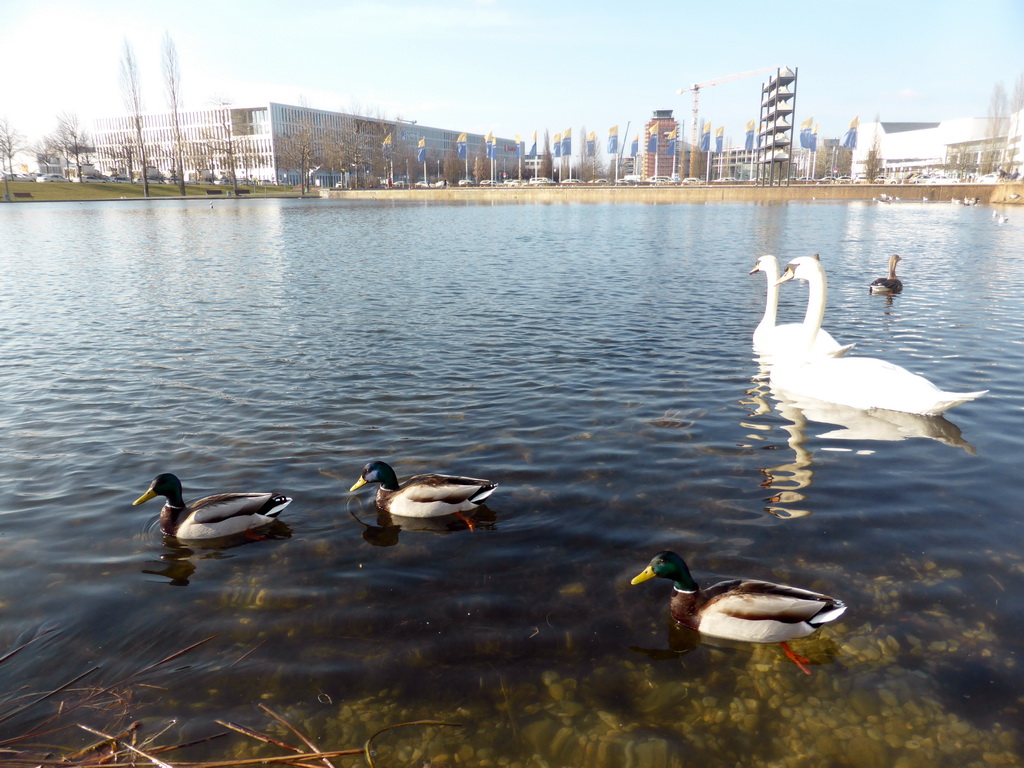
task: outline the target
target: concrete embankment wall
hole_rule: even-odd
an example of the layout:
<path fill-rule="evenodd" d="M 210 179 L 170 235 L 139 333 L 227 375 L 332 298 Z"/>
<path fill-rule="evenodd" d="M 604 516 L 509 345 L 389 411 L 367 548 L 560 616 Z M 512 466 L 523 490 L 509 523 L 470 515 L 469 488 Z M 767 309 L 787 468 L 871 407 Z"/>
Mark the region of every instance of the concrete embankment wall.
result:
<path fill-rule="evenodd" d="M 878 199 L 885 195 L 907 201 L 949 201 L 955 198 L 976 197 L 983 203 L 995 202 L 1006 203 L 1024 202 L 1024 184 L 882 185 L 851 184 L 847 185 L 799 185 L 776 187 L 765 187 L 750 185 L 711 185 L 704 186 L 625 187 L 621 186 L 479 187 L 453 187 L 438 189 L 323 190 L 320 197 L 332 199 L 369 200 L 389 200 L 406 202 L 539 203 L 688 203 L 743 202 L 776 203 L 817 200 L 849 201 Z"/>

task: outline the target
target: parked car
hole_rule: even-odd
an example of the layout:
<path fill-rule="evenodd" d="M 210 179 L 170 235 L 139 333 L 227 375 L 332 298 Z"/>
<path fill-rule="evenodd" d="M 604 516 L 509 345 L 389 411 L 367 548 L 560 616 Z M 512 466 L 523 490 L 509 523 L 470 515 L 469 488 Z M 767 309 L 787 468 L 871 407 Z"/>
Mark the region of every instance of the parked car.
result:
<path fill-rule="evenodd" d="M 621 184 L 638 184 L 642 182 L 641 176 L 636 174 L 627 174 L 617 181 Z"/>
<path fill-rule="evenodd" d="M 729 176 L 725 177 L 722 177 L 714 179 L 713 182 L 718 183 L 738 183 L 739 180 L 736 177 Z"/>
<path fill-rule="evenodd" d="M 508 179 L 503 182 L 503 186 L 508 186 L 513 187 L 520 186 L 520 181 L 516 179 Z"/>
<path fill-rule="evenodd" d="M 990 173 L 979 177 L 975 181 L 975 183 L 982 184 L 994 184 L 998 183 L 999 179 L 999 175 L 996 173 Z"/>
<path fill-rule="evenodd" d="M 124 176 L 114 176 L 110 177 L 110 181 L 114 183 L 131 183 L 131 181 L 128 177 Z"/>
<path fill-rule="evenodd" d="M 603 185 L 611 183 L 607 178 L 598 178 L 600 179 L 595 179 L 588 183 Z"/>
<path fill-rule="evenodd" d="M 56 174 L 42 174 L 37 176 L 35 180 L 37 182 L 43 183 L 52 182 L 63 182 L 67 181 L 64 177 Z"/>
<path fill-rule="evenodd" d="M 551 179 L 547 177 L 531 177 L 528 183 L 531 185 L 555 185 L 555 182 Z"/>
<path fill-rule="evenodd" d="M 574 178 L 568 178 L 561 181 L 560 184 L 573 185 L 581 184 L 583 183 L 580 179 Z"/>
<path fill-rule="evenodd" d="M 674 183 L 673 178 L 666 176 L 656 176 L 648 179 L 648 182 L 652 184 L 659 185 L 670 184 Z"/>
<path fill-rule="evenodd" d="M 484 179 L 479 182 L 479 186 L 496 186 L 499 184 L 495 181 L 490 179 Z"/>
<path fill-rule="evenodd" d="M 431 184 L 425 181 L 421 180 L 414 183 L 413 187 L 420 188 L 430 188 Z"/>
<path fill-rule="evenodd" d="M 471 179 L 462 179 L 458 181 L 458 186 L 472 186 L 476 183 Z"/>
<path fill-rule="evenodd" d="M 686 177 L 680 182 L 684 185 L 688 185 L 701 184 L 702 180 L 698 178 L 694 177 Z"/>

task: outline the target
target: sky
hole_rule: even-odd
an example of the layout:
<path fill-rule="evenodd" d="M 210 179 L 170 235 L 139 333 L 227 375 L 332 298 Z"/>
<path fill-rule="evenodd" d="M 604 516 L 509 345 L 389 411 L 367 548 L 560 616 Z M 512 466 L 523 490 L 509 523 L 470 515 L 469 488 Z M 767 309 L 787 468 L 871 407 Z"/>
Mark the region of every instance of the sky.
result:
<path fill-rule="evenodd" d="M 54 130 L 59 113 L 75 114 L 88 129 L 95 118 L 125 114 L 118 74 L 126 40 L 133 48 L 141 77 L 144 111 L 166 112 L 161 61 L 162 40 L 169 34 L 178 52 L 184 109 L 204 109 L 223 99 L 239 107 L 275 102 L 410 120 L 426 126 L 530 140 L 533 132 L 594 131 L 602 140 L 616 124 L 622 141 L 630 140 L 656 110 L 672 109 L 689 137 L 694 96 L 679 89 L 733 75 L 786 66 L 797 71 L 796 121 L 814 118 L 822 138 L 841 137 L 855 116 L 861 121 L 926 122 L 986 116 L 997 83 L 1010 95 L 1024 70 L 1024 3 L 1019 0 L 862 0 L 852 3 L 777 4 L 739 0 L 725 3 L 502 0 L 319 0 L 175 0 L 169 3 L 110 0 L 0 0 L 0 115 L 31 142 Z M 770 73 L 761 72 L 700 89 L 699 121 L 725 127 L 726 145 L 742 143 L 745 122 L 759 117 L 760 92 Z"/>

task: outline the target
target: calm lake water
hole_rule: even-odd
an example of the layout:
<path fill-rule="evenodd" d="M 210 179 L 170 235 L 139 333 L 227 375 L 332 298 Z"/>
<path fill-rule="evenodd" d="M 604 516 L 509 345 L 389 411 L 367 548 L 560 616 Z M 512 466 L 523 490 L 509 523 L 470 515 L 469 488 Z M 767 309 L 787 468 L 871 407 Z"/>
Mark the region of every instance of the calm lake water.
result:
<path fill-rule="evenodd" d="M 1018 215 L 1000 227 L 987 209 L 935 204 L 445 205 L 249 200 L 0 205 L 0 429 L 0 654 L 49 632 L 0 665 L 0 716 L 96 667 L 75 689 L 124 683 L 122 708 L 80 710 L 59 722 L 112 730 L 136 718 L 165 745 L 222 732 L 218 718 L 290 737 L 259 706 L 270 707 L 326 749 L 357 748 L 380 727 L 424 718 L 462 726 L 406 726 L 376 738 L 380 765 L 553 766 L 960 766 L 1021 764 L 1024 721 L 1024 523 L 1020 514 L 1024 352 L 1024 240 Z M 826 326 L 838 340 L 926 375 L 946 390 L 991 390 L 939 420 L 873 421 L 860 414 L 804 413 L 774 399 L 759 376 L 750 338 L 764 308 L 765 279 L 747 272 L 762 252 L 789 258 L 818 252 L 830 275 Z M 845 616 L 793 647 L 814 662 L 807 677 L 775 647 L 704 640 L 671 626 L 668 582 L 628 583 L 663 548 L 680 552 L 703 584 L 734 576 L 765 578 L 836 594 L 850 605 Z M 157 472 L 179 474 L 188 499 L 219 491 L 278 490 L 295 498 L 265 540 L 187 546 L 159 534 L 159 502 L 131 507 Z M 428 470 L 482 476 L 500 482 L 473 532 L 457 521 L 404 527 L 375 513 L 371 492 L 348 493 L 366 460 L 388 460 L 402 477 Z M 266 753 L 254 742 L 236 734 L 167 756 L 173 762 Z M 67 691 L 0 720 L 0 741 L 19 735 L 54 712 Z M 906 292 L 892 299 L 867 294 L 896 251 Z M 807 285 L 783 285 L 780 321 L 802 318 Z M 73 728 L 30 742 L 81 745 L 95 737 Z M 170 662 L 144 668 L 215 634 L 216 638 Z"/>

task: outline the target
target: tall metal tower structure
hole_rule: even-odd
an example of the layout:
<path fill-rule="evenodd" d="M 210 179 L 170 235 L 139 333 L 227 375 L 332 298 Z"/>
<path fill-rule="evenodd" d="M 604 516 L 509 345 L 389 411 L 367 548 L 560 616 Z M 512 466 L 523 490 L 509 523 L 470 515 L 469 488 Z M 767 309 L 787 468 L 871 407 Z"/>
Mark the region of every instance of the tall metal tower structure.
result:
<path fill-rule="evenodd" d="M 797 80 L 797 71 L 784 67 L 778 69 L 763 87 L 757 145 L 757 179 L 761 185 L 789 184 L 789 172 L 793 138 Z"/>

